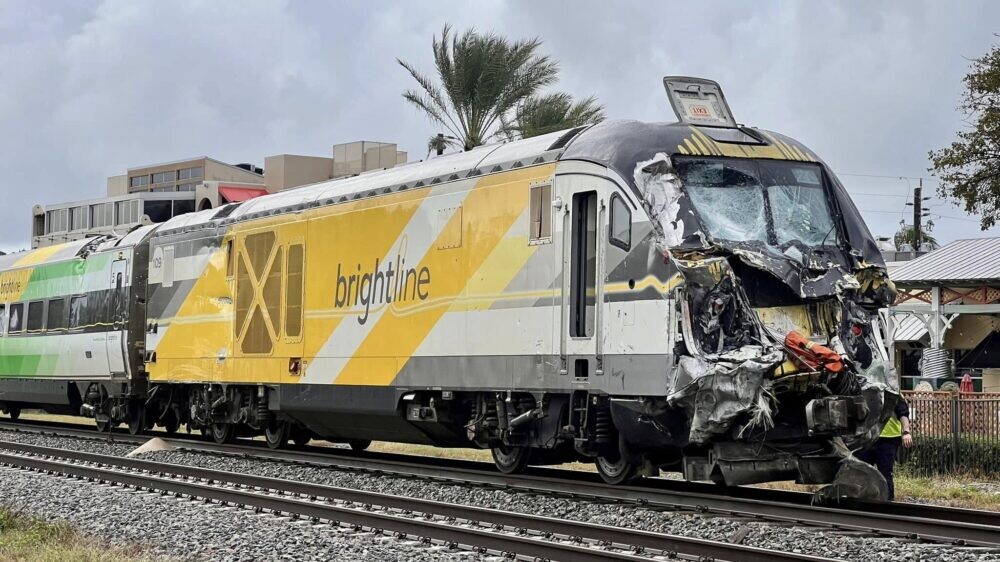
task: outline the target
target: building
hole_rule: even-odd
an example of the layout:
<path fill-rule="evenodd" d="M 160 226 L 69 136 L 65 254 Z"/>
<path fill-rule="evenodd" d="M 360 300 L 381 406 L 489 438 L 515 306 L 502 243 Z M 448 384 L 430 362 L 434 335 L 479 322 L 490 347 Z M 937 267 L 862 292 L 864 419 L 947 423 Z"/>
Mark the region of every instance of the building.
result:
<path fill-rule="evenodd" d="M 358 141 L 335 145 L 330 158 L 323 157 L 283 154 L 266 157 L 264 169 L 265 183 L 270 191 L 274 192 L 342 177 L 356 175 L 369 171 L 389 168 L 406 163 L 408 153 L 397 150 L 396 144 L 370 141 Z"/>
<path fill-rule="evenodd" d="M 219 188 L 233 182 L 233 190 L 253 189 L 254 196 L 265 193 L 262 170 L 246 164 L 233 166 L 208 157 L 198 157 L 190 159 L 131 168 L 124 175 L 108 177 L 107 182 L 107 193 L 105 197 L 33 207 L 32 236 L 32 248 L 36 248 L 98 235 L 126 232 L 135 225 L 162 222 L 174 216 L 196 210 L 196 202 L 201 189 L 203 198 L 211 198 L 210 193 L 219 193 Z"/>
<path fill-rule="evenodd" d="M 205 156 L 183 160 L 129 168 L 125 174 L 108 177 L 105 197 L 46 205 L 34 205 L 32 212 L 32 249 L 104 234 L 125 233 L 136 225 L 162 222 L 179 214 L 212 208 L 283 190 L 378 169 L 390 168 L 406 162 L 406 152 L 398 151 L 394 143 L 359 141 L 334 146 L 330 157 L 307 156 L 284 154 L 265 158 L 265 169 L 249 164 L 231 165 Z"/>
<path fill-rule="evenodd" d="M 993 348 L 995 342 L 1000 342 L 1000 238 L 958 240 L 896 267 L 889 274 L 900 293 L 888 316 L 894 325 L 892 346 L 897 371 L 901 374 L 901 387 L 910 391 L 920 382 L 927 382 L 936 389 L 946 382 L 958 383 L 966 373 L 971 376 L 975 391 L 1000 392 L 1000 355 Z"/>

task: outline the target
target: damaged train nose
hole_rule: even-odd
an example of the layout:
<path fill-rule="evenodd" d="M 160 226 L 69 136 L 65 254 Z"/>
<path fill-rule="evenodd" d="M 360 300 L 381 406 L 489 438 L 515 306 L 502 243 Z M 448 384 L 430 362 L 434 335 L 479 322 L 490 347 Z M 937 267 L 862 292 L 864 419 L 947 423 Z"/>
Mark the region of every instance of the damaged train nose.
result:
<path fill-rule="evenodd" d="M 676 260 L 685 283 L 679 299 L 685 345 L 667 395 L 667 406 L 684 409 L 690 422 L 686 441 L 683 471 L 689 480 L 713 480 L 730 486 L 791 478 L 801 483 L 832 483 L 822 497 L 848 497 L 885 498 L 885 485 L 877 471 L 853 458 L 851 450 L 866 446 L 875 438 L 885 406 L 885 364 L 869 361 L 867 373 L 846 356 L 795 331 L 779 332 L 789 324 L 766 323 L 752 305 L 725 257 L 696 260 Z"/>
<path fill-rule="evenodd" d="M 827 484 L 819 498 L 852 497 L 883 500 L 887 495 L 885 481 L 874 468 L 856 459 L 852 454 L 874 443 L 898 396 L 877 323 L 877 310 L 895 297 L 883 267 L 865 261 L 867 254 L 851 243 L 864 239 L 844 214 L 847 204 L 839 200 L 820 164 L 709 158 L 675 157 L 672 162 L 663 154 L 636 167 L 635 177 L 657 236 L 657 251 L 668 258 L 681 281 L 669 298 L 676 304 L 682 330 L 674 351 L 675 367 L 668 371 L 665 400 L 614 405 L 638 413 L 638 419 L 656 429 L 663 442 L 682 452 L 681 468 L 688 480 L 712 480 L 729 486 L 786 479 L 809 484 Z"/>

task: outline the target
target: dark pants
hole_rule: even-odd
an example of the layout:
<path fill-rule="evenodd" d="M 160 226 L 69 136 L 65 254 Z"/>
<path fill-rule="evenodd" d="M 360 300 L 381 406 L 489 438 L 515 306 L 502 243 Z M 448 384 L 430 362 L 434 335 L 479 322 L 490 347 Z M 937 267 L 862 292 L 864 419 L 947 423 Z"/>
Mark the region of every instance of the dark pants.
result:
<path fill-rule="evenodd" d="M 861 452 L 859 458 L 864 461 L 875 466 L 884 477 L 888 486 L 888 497 L 890 501 L 894 500 L 894 492 L 893 469 L 898 448 L 901 442 L 901 438 L 879 438 L 875 444 L 871 448 Z"/>

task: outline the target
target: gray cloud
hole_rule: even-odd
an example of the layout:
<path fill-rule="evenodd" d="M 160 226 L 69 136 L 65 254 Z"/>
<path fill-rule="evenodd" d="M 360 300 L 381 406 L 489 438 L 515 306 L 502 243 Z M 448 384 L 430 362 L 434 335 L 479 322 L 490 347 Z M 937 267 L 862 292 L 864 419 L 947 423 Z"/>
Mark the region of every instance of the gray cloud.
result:
<path fill-rule="evenodd" d="M 720 80 L 740 121 L 792 134 L 824 157 L 854 194 L 874 233 L 889 234 L 896 229 L 909 187 L 895 176 L 927 176 L 927 151 L 947 144 L 962 123 L 956 111 L 968 59 L 984 53 L 994 41 L 1000 6 L 990 2 L 702 3 L 512 2 L 428 3 L 415 10 L 409 2 L 341 3 L 311 2 L 165 2 L 113 0 L 63 3 L 0 0 L 0 239 L 2 250 L 27 246 L 30 205 L 103 195 L 105 177 L 131 166 L 204 154 L 228 161 L 262 161 L 265 155 L 284 152 L 324 155 L 335 142 L 359 139 L 396 141 L 414 157 L 422 157 L 433 125 L 402 102 L 399 94 L 411 84 L 394 60 L 397 56 L 431 72 L 430 39 L 444 24 L 498 31 L 512 38 L 540 36 L 546 51 L 562 63 L 560 87 L 578 95 L 597 94 L 611 117 L 657 121 L 673 119 L 659 81 L 664 74 L 696 74 Z M 932 200 L 938 219 L 935 234 L 942 240 L 983 235 L 975 222 L 954 206 Z M 880 179 L 849 174 L 886 175 Z"/>

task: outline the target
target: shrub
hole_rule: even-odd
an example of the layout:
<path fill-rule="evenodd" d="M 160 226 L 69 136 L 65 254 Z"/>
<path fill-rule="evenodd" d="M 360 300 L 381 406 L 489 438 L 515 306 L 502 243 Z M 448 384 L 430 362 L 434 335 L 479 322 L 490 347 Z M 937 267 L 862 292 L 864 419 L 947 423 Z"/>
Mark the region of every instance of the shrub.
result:
<path fill-rule="evenodd" d="M 958 472 L 985 475 L 1000 473 L 1000 444 L 994 439 L 976 436 L 959 438 L 957 442 L 957 464 L 954 457 L 955 444 L 952 437 L 935 437 L 915 436 L 914 448 L 908 449 L 901 448 L 898 459 L 901 468 L 914 475 L 930 475 Z"/>

